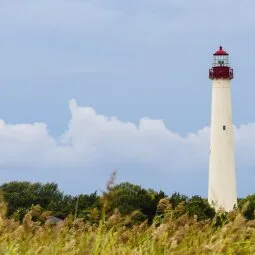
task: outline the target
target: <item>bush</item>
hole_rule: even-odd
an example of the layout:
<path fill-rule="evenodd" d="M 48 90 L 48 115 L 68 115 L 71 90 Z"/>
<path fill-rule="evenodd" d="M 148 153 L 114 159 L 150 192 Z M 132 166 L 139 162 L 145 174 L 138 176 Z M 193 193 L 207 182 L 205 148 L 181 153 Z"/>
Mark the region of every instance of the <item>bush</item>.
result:
<path fill-rule="evenodd" d="M 196 215 L 198 220 L 205 220 L 210 218 L 211 220 L 215 215 L 215 211 L 209 204 L 207 200 L 202 198 L 199 196 L 193 196 L 192 198 L 188 199 L 188 200 L 185 206 L 185 211 L 191 216 Z"/>

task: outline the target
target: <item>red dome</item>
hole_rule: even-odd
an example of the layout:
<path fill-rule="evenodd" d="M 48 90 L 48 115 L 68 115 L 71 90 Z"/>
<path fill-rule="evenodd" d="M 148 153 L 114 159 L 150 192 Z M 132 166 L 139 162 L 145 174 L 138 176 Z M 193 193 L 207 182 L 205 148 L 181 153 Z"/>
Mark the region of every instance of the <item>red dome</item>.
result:
<path fill-rule="evenodd" d="M 218 51 L 217 51 L 212 55 L 216 56 L 227 55 L 229 55 L 227 52 L 222 49 L 222 46 L 220 46 Z"/>

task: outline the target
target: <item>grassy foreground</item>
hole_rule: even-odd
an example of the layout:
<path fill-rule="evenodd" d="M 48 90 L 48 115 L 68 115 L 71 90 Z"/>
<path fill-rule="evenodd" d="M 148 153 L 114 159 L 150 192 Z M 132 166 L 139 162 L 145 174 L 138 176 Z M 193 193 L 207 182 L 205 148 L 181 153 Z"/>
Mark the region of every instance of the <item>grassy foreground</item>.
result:
<path fill-rule="evenodd" d="M 232 212 L 227 215 L 225 214 L 217 215 L 213 220 L 197 221 L 196 217 L 190 217 L 186 214 L 176 218 L 178 211 L 182 210 L 182 204 L 178 205 L 173 211 L 163 198 L 158 205 L 162 213 L 154 218 L 154 222 L 150 225 L 145 222 L 134 225 L 133 220 L 136 216 L 136 212 L 128 216 L 122 217 L 117 210 L 109 217 L 105 219 L 104 214 L 98 224 L 87 223 L 80 219 L 73 220 L 72 216 L 68 217 L 63 221 L 54 226 L 46 224 L 34 218 L 40 219 L 42 213 L 39 206 L 35 206 L 31 210 L 24 218 L 22 223 L 6 218 L 4 213 L 6 205 L 2 202 L 0 210 L 1 214 L 0 219 L 0 254 L 32 254 L 30 255 L 41 254 L 49 255 L 58 254 L 103 254 L 111 255 L 118 254 L 178 254 L 183 255 L 196 254 L 255 254 L 255 220 L 251 220 L 247 221 L 238 210 Z"/>

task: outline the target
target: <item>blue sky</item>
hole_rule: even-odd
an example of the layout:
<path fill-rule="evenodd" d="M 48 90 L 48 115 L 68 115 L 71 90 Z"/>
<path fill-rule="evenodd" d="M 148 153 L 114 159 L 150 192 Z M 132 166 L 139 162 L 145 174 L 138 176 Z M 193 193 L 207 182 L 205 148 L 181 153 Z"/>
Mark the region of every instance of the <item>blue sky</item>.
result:
<path fill-rule="evenodd" d="M 255 51 L 255 32 L 254 1 L 235 1 L 133 0 L 128 1 L 108 0 L 76 0 L 69 1 L 59 0 L 25 1 L 0 1 L 0 120 L 0 170 L 2 182 L 13 180 L 54 181 L 67 193 L 78 193 L 104 189 L 106 181 L 113 169 L 118 169 L 117 181 L 129 181 L 164 191 L 169 194 L 175 191 L 188 194 L 207 195 L 211 85 L 207 74 L 212 61 L 212 55 L 220 43 L 231 55 L 231 62 L 235 72 L 235 78 L 232 83 L 233 117 L 236 128 L 236 148 L 238 195 L 243 196 L 254 192 L 255 166 L 255 129 L 253 72 Z"/>

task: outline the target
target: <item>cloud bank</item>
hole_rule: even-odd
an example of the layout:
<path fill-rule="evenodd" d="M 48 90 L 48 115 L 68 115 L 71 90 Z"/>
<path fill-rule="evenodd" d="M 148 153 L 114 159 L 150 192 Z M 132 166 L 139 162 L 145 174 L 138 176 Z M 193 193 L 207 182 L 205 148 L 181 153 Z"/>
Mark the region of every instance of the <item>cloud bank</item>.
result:
<path fill-rule="evenodd" d="M 186 174 L 195 176 L 207 174 L 209 153 L 209 133 L 210 129 L 206 127 L 194 133 L 190 133 L 184 137 L 168 129 L 165 125 L 163 120 L 144 118 L 140 119 L 138 126 L 130 122 L 124 122 L 115 117 L 107 117 L 96 112 L 93 108 L 80 106 L 73 98 L 69 104 L 71 116 L 67 129 L 59 138 L 52 137 L 45 123 L 23 124 L 10 124 L 0 121 L 0 169 L 5 172 L 8 168 L 9 181 L 18 170 L 20 176 L 29 174 L 31 178 L 41 172 L 53 175 L 56 182 L 67 181 L 71 178 L 75 180 L 83 179 L 75 169 L 82 169 L 82 175 L 89 175 L 91 180 L 106 171 L 117 169 L 121 172 L 127 165 L 132 167 L 129 171 L 129 175 L 139 176 L 139 168 L 144 179 L 149 179 L 156 175 L 160 175 L 167 178 L 182 174 L 184 179 Z M 254 153 L 255 149 L 255 122 L 235 128 L 237 166 L 242 169 L 255 167 Z M 95 179 L 93 188 L 98 184 Z M 153 178 L 149 182 L 153 187 Z M 53 168 L 56 175 L 52 173 Z"/>
<path fill-rule="evenodd" d="M 14 166 L 45 167 L 80 167 L 89 163 L 110 162 L 113 168 L 118 167 L 128 161 L 135 162 L 141 162 L 145 164 L 154 164 L 163 170 L 170 171 L 181 170 L 185 168 L 200 168 L 206 164 L 208 153 L 208 140 L 209 128 L 204 128 L 193 134 L 188 134 L 185 138 L 171 131 L 167 128 L 162 120 L 155 120 L 148 118 L 142 118 L 137 126 L 130 122 L 123 122 L 115 117 L 109 117 L 98 114 L 92 107 L 84 107 L 77 105 L 76 101 L 72 99 L 69 105 L 71 116 L 67 130 L 57 139 L 51 136 L 46 124 L 45 123 L 23 124 L 8 124 L 1 120 L 0 123 L 0 166 L 9 168 Z"/>

